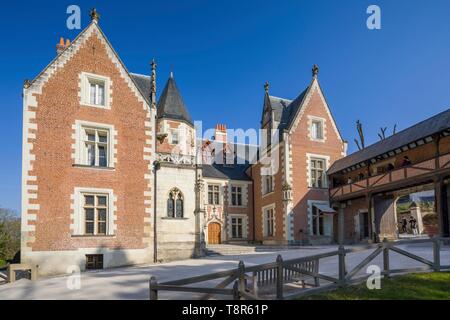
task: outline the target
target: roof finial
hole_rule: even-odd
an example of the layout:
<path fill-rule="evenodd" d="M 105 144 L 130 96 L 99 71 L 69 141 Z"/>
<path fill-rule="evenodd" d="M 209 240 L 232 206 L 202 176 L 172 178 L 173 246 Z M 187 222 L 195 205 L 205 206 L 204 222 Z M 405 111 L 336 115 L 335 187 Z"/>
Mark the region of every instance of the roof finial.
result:
<path fill-rule="evenodd" d="M 174 78 L 173 71 L 170 71 L 170 78 L 174 79 L 172 78 Z"/>
<path fill-rule="evenodd" d="M 25 79 L 24 82 L 24 88 L 27 89 L 31 86 L 31 81 L 29 79 Z"/>
<path fill-rule="evenodd" d="M 319 72 L 319 68 L 317 64 L 314 64 L 313 68 L 312 69 L 312 74 L 314 78 L 317 78 Z"/>
<path fill-rule="evenodd" d="M 265 82 L 264 87 L 266 94 L 270 93 L 269 92 L 270 85 L 268 81 L 266 81 L 266 84 Z"/>
<path fill-rule="evenodd" d="M 95 22 L 98 22 L 100 18 L 100 16 L 96 10 L 96 8 L 92 8 L 94 9 L 91 9 L 90 14 L 91 20 Z"/>
<path fill-rule="evenodd" d="M 157 65 L 154 58 L 153 60 L 152 58 L 151 67 L 151 99 L 152 103 L 156 104 L 156 71 Z"/>

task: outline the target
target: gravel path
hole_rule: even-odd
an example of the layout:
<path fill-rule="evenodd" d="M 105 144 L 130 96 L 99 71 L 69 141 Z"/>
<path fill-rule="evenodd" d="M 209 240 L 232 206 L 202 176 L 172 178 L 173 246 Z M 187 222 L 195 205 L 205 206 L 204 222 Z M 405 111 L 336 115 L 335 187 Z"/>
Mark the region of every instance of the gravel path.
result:
<path fill-rule="evenodd" d="M 31 282 L 27 280 L 21 280 L 13 284 L 0 285 L 0 300 L 13 299 L 48 299 L 52 300 L 59 299 L 98 299 L 102 300 L 119 299 L 148 299 L 148 282 L 150 275 L 156 276 L 159 282 L 173 280 L 221 271 L 228 270 L 236 267 L 239 260 L 243 260 L 247 266 L 275 261 L 277 255 L 281 254 L 284 260 L 292 259 L 336 250 L 337 246 L 318 246 L 277 252 L 258 253 L 236 256 L 219 256 L 200 259 L 180 261 L 163 264 L 121 268 L 83 273 L 81 277 L 81 288 L 77 290 L 70 290 L 67 284 L 72 282 L 70 276 L 65 276 L 41 279 L 35 282 Z M 431 244 L 400 245 L 398 247 L 432 261 L 432 251 Z M 420 263 L 395 253 L 390 253 L 391 268 L 407 268 L 422 267 Z M 337 256 L 320 260 L 320 272 L 329 275 L 337 275 Z M 349 271 L 374 250 L 351 253 L 347 257 L 347 265 Z M 189 293 L 161 292 L 160 299 L 194 299 L 198 296 Z M 443 247 L 441 254 L 441 264 L 450 265 L 450 247 Z M 371 263 L 382 267 L 382 254 Z M 361 274 L 366 272 L 362 269 Z"/>

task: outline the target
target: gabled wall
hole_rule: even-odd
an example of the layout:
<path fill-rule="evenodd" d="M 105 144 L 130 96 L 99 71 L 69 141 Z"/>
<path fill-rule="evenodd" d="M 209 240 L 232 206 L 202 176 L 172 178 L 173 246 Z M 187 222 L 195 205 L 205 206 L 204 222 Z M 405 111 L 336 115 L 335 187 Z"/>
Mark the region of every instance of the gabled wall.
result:
<path fill-rule="evenodd" d="M 22 263 L 38 264 L 41 274 L 69 272 L 68 266 L 78 266 L 83 270 L 85 265 L 85 254 L 104 254 L 104 267 L 150 262 L 152 255 L 150 217 L 152 210 L 152 180 L 151 170 L 154 154 L 154 113 L 134 84 L 94 22 L 81 35 L 30 87 L 24 90 L 24 134 L 22 212 Z M 76 165 L 76 121 L 106 124 L 114 128 L 111 136 L 114 140 L 114 152 L 108 169 L 87 168 Z M 110 190 L 112 196 L 110 209 L 113 213 L 110 221 L 112 228 L 107 236 L 79 236 L 75 230 L 77 197 L 76 188 Z M 106 88 L 109 93 L 110 109 L 82 105 L 81 100 L 81 76 L 84 71 L 110 78 L 110 88 Z"/>

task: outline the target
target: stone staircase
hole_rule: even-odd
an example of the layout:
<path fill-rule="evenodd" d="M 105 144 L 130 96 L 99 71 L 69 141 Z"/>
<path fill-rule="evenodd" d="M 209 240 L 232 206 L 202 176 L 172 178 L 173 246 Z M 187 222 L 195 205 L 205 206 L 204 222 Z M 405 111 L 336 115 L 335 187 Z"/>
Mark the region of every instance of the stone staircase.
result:
<path fill-rule="evenodd" d="M 225 244 L 222 244 L 218 245 L 207 245 L 206 248 L 206 256 L 225 255 L 223 256 L 230 255 L 239 255 L 246 254 L 255 253 L 257 250 L 256 246 L 248 245 L 239 245 Z"/>
<path fill-rule="evenodd" d="M 213 256 L 222 255 L 222 256 L 251 254 L 257 252 L 264 253 L 293 250 L 298 249 L 311 249 L 315 248 L 311 246 L 277 245 L 262 245 L 240 244 L 221 244 L 217 245 L 206 245 L 206 256 Z"/>

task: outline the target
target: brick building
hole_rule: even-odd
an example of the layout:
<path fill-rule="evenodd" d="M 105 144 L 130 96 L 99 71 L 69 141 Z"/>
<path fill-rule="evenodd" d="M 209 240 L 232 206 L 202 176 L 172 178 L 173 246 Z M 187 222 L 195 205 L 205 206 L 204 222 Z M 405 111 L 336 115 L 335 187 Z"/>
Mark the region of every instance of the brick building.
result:
<path fill-rule="evenodd" d="M 293 101 L 270 96 L 268 84 L 265 92 L 261 128 L 268 131 L 257 159 L 256 146 L 231 143 L 226 125 L 216 125 L 213 138 L 205 139 L 194 123 L 171 73 L 157 102 L 156 95 L 156 64 L 152 63 L 150 76 L 129 72 L 99 26 L 97 13 L 93 10 L 91 22 L 72 43 L 62 40 L 57 47 L 57 57 L 32 81 L 26 81 L 24 86 L 23 111 L 22 239 L 21 262 L 39 265 L 41 274 L 67 273 L 75 268 L 99 268 L 187 258 L 202 255 L 205 244 L 258 242 L 266 244 L 317 243 L 333 243 L 337 220 L 335 213 L 329 206 L 326 170 L 336 161 L 346 155 L 346 147 L 318 82 L 318 67 L 314 68 L 311 84 Z"/>
<path fill-rule="evenodd" d="M 341 136 L 318 81 L 318 69 L 316 65 L 313 69 L 313 79 L 307 88 L 293 101 L 269 95 L 269 87 L 266 83 L 261 127 L 273 134 L 269 134 L 258 163 L 252 167 L 251 174 L 254 182 L 255 216 L 255 240 L 270 244 L 291 244 L 331 243 L 334 239 L 335 211 L 329 207 L 327 171 L 333 162 L 345 156 L 347 147 L 346 143 Z M 265 161 L 265 157 L 273 158 L 271 161 Z"/>

